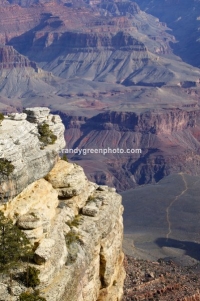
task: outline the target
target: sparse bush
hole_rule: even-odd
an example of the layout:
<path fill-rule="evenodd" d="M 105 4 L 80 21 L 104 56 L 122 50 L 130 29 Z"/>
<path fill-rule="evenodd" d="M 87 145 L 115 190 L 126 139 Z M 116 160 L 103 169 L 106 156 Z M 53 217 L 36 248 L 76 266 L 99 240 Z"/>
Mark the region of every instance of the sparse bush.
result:
<path fill-rule="evenodd" d="M 80 215 L 76 215 L 73 221 L 69 222 L 67 222 L 67 224 L 70 228 L 74 226 L 74 227 L 78 227 L 82 222 L 83 218 L 83 216 L 79 214 Z"/>
<path fill-rule="evenodd" d="M 4 158 L 0 158 L 0 174 L 3 174 L 4 176 L 8 176 L 12 173 L 14 169 L 14 165 L 10 163 L 12 162 Z"/>
<path fill-rule="evenodd" d="M 79 249 L 78 245 L 83 245 L 83 240 L 82 242 L 80 233 L 76 232 L 74 232 L 71 230 L 65 235 L 65 239 L 68 250 L 68 256 L 66 264 L 71 264 L 75 262 L 76 261 Z"/>
<path fill-rule="evenodd" d="M 67 262 L 65 263 L 69 264 L 72 264 L 76 261 L 78 252 L 78 246 L 76 245 L 70 245 L 69 250 L 68 248 L 68 253 Z"/>
<path fill-rule="evenodd" d="M 63 160 L 67 162 L 68 162 L 68 158 L 67 158 L 66 154 L 62 154 L 64 155 L 60 158 Z"/>
<path fill-rule="evenodd" d="M 26 291 L 28 292 L 25 292 L 21 293 L 18 299 L 18 301 L 46 301 L 46 298 L 42 297 L 39 295 L 39 291 L 36 291 L 33 293 Z"/>
<path fill-rule="evenodd" d="M 40 280 L 38 276 L 39 276 L 40 272 L 41 271 L 35 268 L 36 267 L 28 266 L 26 271 L 24 275 L 24 281 L 26 281 L 26 285 L 29 287 L 33 287 L 33 288 L 40 284 Z"/>
<path fill-rule="evenodd" d="M 44 145 L 54 144 L 57 139 L 57 136 L 53 134 L 53 132 L 49 129 L 49 125 L 46 123 L 42 123 L 44 124 L 39 124 L 38 127 L 38 131 L 40 135 L 39 138 L 40 141 L 44 143 Z"/>
<path fill-rule="evenodd" d="M 23 259 L 31 258 L 33 254 L 32 247 L 29 241 L 24 233 L 15 225 L 14 226 L 12 220 L 4 216 L 3 212 L 0 211 L 0 273 L 4 275 L 9 275 L 10 280 L 9 291 L 12 292 L 13 269 L 21 265 Z"/>
<path fill-rule="evenodd" d="M 73 243 L 77 243 L 81 241 L 80 238 L 81 238 L 79 233 L 76 233 L 72 231 L 69 231 L 65 236 L 66 245 L 68 246 Z"/>
<path fill-rule="evenodd" d="M 0 113 L 0 126 L 1 124 L 4 119 L 4 117 L 3 113 Z"/>

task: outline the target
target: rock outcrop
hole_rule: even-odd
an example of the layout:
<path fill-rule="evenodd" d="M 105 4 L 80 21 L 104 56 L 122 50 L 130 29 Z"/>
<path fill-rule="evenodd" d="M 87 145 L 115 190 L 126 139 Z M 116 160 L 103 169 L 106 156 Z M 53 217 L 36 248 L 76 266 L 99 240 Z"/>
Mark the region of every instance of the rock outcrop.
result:
<path fill-rule="evenodd" d="M 0 70 L 3 69 L 21 68 L 26 67 L 32 67 L 37 73 L 39 69 L 36 64 L 36 63 L 30 61 L 25 57 L 24 56 L 19 54 L 12 46 L 1 46 L 0 49 Z"/>
<path fill-rule="evenodd" d="M 63 146 L 63 128 L 58 117 L 49 114 L 49 110 L 41 108 L 30 108 L 20 115 L 13 115 L 3 121 L 1 129 L 1 142 L 4 147 L 2 150 L 5 155 L 5 145 L 10 145 L 12 150 L 7 158 L 12 162 L 15 168 L 10 180 L 13 185 L 17 187 L 20 193 L 15 190 L 15 194 L 9 196 L 9 202 L 2 194 L 2 202 L 1 209 L 27 236 L 34 247 L 34 263 L 30 264 L 40 270 L 40 284 L 37 288 L 47 301 L 114 301 L 121 300 L 123 293 L 123 285 L 125 274 L 123 263 L 124 256 L 122 250 L 123 229 L 121 196 L 116 193 L 115 189 L 89 182 L 80 166 L 65 161 L 57 158 L 58 149 Z M 41 151 L 38 137 L 37 124 L 45 121 L 49 125 L 53 132 L 57 134 L 57 145 L 45 146 Z M 11 300 L 16 301 L 20 293 L 28 289 L 16 280 L 12 289 L 16 291 Z M 1 282 L 4 301 L 9 301 L 11 297 L 5 280 Z M 19 142 L 12 147 L 11 128 Z M 7 181 L 2 176 L 1 183 L 1 189 L 7 187 Z M 13 153 L 23 156 L 23 162 L 18 163 L 18 157 L 13 157 Z M 26 139 L 25 147 L 21 142 L 22 137 Z M 19 128 L 23 136 L 17 135 Z M 26 267 L 21 266 L 20 272 Z M 24 176 L 26 169 L 28 177 Z M 18 179 L 24 179 L 23 184 Z M 35 163 L 30 165 L 31 159 Z M 34 145 L 34 155 L 32 149 Z"/>
<path fill-rule="evenodd" d="M 52 168 L 58 158 L 58 152 L 65 144 L 63 136 L 64 130 L 64 126 L 61 121 L 60 117 L 49 114 L 50 110 L 46 108 L 37 108 L 31 109 L 26 109 L 26 113 L 19 114 L 15 113 L 5 117 L 0 128 L 0 158 L 8 159 L 14 167 L 14 171 L 9 175 L 0 174 L 0 191 L 1 203 L 7 202 L 8 198 L 12 198 L 18 194 L 30 184 L 46 175 Z M 38 131 L 38 126 L 42 121 L 48 124 L 50 129 L 57 137 L 55 144 L 43 146 L 43 144 L 39 139 L 40 135 Z M 28 121 L 34 112 L 35 116 L 34 123 Z"/>

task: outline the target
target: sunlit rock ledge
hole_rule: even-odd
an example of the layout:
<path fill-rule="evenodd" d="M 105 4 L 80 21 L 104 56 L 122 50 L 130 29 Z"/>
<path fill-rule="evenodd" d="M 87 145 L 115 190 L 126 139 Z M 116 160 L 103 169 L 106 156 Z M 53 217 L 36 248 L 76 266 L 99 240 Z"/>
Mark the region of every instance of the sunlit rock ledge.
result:
<path fill-rule="evenodd" d="M 14 113 L 5 117 L 0 127 L 0 158 L 4 158 L 10 161 L 13 166 L 14 164 L 14 171 L 8 176 L 1 174 L 0 177 L 0 203 L 7 202 L 8 199 L 12 198 L 18 194 L 29 184 L 43 177 L 51 170 L 58 158 L 59 149 L 65 146 L 64 133 L 64 126 L 59 116 L 50 114 L 50 110 L 47 108 L 30 108 L 24 111 L 26 113 Z M 49 125 L 49 129 L 58 137 L 54 144 L 43 147 L 39 139 L 38 126 L 41 122 L 45 122 Z"/>

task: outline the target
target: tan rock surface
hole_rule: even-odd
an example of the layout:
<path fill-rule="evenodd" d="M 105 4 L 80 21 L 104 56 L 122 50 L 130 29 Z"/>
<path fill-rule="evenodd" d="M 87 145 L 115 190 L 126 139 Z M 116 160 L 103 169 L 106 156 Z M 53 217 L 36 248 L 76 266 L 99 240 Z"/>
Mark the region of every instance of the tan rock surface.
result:
<path fill-rule="evenodd" d="M 43 264 L 49 260 L 51 256 L 51 250 L 55 244 L 55 240 L 51 239 L 43 239 L 39 246 L 35 252 L 34 257 L 35 262 L 40 265 Z"/>
<path fill-rule="evenodd" d="M 29 230 L 31 230 L 40 227 L 42 224 L 42 220 L 40 215 L 36 212 L 32 211 L 19 217 L 17 221 L 17 224 L 20 229 Z"/>
<path fill-rule="evenodd" d="M 4 205 L 5 214 L 15 220 L 18 226 L 23 230 L 33 243 L 37 242 L 34 258 L 35 262 L 34 266 L 40 270 L 40 284 L 38 288 L 47 301 L 112 301 L 121 300 L 122 294 L 123 283 L 125 276 L 123 265 L 122 240 L 123 236 L 123 229 L 122 216 L 123 208 L 121 204 L 121 197 L 111 189 L 105 186 L 100 188 L 96 184 L 92 183 L 87 180 L 83 171 L 79 166 L 59 160 L 53 169 L 46 177 L 46 179 L 41 179 L 31 184 L 10 202 Z M 77 195 L 66 198 L 59 201 L 57 189 L 61 187 L 68 189 L 68 182 L 74 188 L 77 181 Z M 23 286 L 19 290 L 27 290 Z M 5 301 L 10 301 L 6 296 Z"/>
<path fill-rule="evenodd" d="M 123 233 L 122 213 L 123 209 L 121 205 L 121 197 L 115 193 L 107 190 L 108 191 L 96 191 L 92 196 L 97 200 L 102 200 L 101 205 L 99 209 L 99 213 L 94 217 L 85 216 L 80 214 L 79 219 L 75 217 L 71 224 L 72 230 L 75 235 L 76 232 L 76 240 L 68 246 L 67 244 L 68 254 L 65 268 L 61 272 L 65 280 L 59 282 L 59 290 L 54 289 L 58 284 L 48 286 L 45 290 L 45 296 L 50 296 L 48 300 L 77 301 L 94 301 L 98 300 L 107 301 L 113 301 L 120 300 L 122 296 L 122 289 L 125 276 L 123 265 L 123 255 L 121 246 Z M 71 256 L 69 255 L 73 255 L 73 261 Z"/>
<path fill-rule="evenodd" d="M 70 197 L 78 195 L 82 192 L 83 192 L 86 182 L 86 177 L 83 171 L 82 167 L 81 167 L 76 164 L 71 164 L 63 160 L 60 160 L 46 177 L 47 180 L 51 183 L 53 187 L 57 189 L 59 196 L 64 197 Z"/>
<path fill-rule="evenodd" d="M 67 162 L 63 160 L 59 160 L 49 174 L 45 177 L 47 181 L 49 181 L 57 191 L 60 198 L 61 197 L 63 202 L 69 207 L 73 209 L 75 215 L 77 215 L 81 209 L 85 206 L 89 196 L 91 196 L 95 190 L 99 186 L 94 183 L 88 181 L 86 177 L 82 168 L 76 164 L 72 164 Z"/>
<path fill-rule="evenodd" d="M 55 209 L 58 205 L 58 201 L 57 194 L 56 190 L 54 190 L 51 184 L 43 179 L 41 179 L 31 184 L 12 200 L 5 205 L 5 212 L 10 218 L 15 219 L 19 216 L 36 211 L 43 214 L 46 218 L 50 219 L 54 217 L 56 212 Z"/>

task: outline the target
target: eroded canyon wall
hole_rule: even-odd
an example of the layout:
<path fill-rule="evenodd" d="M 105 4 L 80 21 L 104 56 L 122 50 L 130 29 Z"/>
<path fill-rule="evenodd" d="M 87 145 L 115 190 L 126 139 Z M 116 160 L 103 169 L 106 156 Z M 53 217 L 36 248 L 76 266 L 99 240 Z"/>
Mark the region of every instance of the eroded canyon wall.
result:
<path fill-rule="evenodd" d="M 22 229 L 35 247 L 34 261 L 31 265 L 40 270 L 40 284 L 38 288 L 47 301 L 114 301 L 121 300 L 123 292 L 123 284 L 125 276 L 123 261 L 124 256 L 122 250 L 123 229 L 121 196 L 116 193 L 114 188 L 98 185 L 89 181 L 86 177 L 82 168 L 76 164 L 69 163 L 58 158 L 58 149 L 63 146 L 63 126 L 58 117 L 50 114 L 48 109 L 38 108 L 34 109 L 28 109 L 22 114 L 14 114 L 3 121 L 1 129 L 1 149 L 3 147 L 1 158 L 7 158 L 15 167 L 13 174 L 8 175 L 7 180 L 2 176 L 1 181 L 1 188 L 5 188 L 10 180 L 18 189 L 13 190 L 13 195 L 7 194 L 5 199 L 2 194 L 1 209 L 5 215 L 13 219 L 17 226 Z M 48 122 L 53 132 L 57 134 L 57 143 L 52 145 L 42 147 L 38 139 L 37 124 L 45 121 Z M 16 301 L 20 293 L 28 289 L 20 282 L 14 279 L 12 289 L 12 300 Z M 6 280 L 0 284 L 1 297 L 6 301 L 11 299 L 8 288 Z M 7 139 L 13 132 L 13 128 L 16 133 L 24 133 L 18 136 L 18 141 L 15 145 L 11 137 Z M 5 145 L 11 149 L 10 153 L 5 151 Z M 29 176 L 28 181 L 24 174 L 25 169 Z M 22 265 L 20 272 L 26 268 Z M 22 177 L 23 181 L 17 181 Z M 18 157 L 13 155 L 17 153 Z"/>
<path fill-rule="evenodd" d="M 99 183 L 103 184 L 114 185 L 119 190 L 124 190 L 132 188 L 139 184 L 155 183 L 168 174 L 175 172 L 184 172 L 197 175 L 199 174 L 199 153 L 200 145 L 199 134 L 200 126 L 199 113 L 198 109 L 190 107 L 181 109 L 177 108 L 146 111 L 141 113 L 133 112 L 124 112 L 108 111 L 97 115 L 91 118 L 74 116 L 69 114 L 59 113 L 66 127 L 65 135 L 68 149 L 108 149 L 123 149 L 124 153 L 90 154 L 69 154 L 70 158 L 81 164 L 85 169 L 89 177 Z M 126 149 L 141 149 L 141 153 L 134 153 L 130 154 L 126 153 Z"/>

